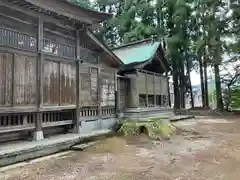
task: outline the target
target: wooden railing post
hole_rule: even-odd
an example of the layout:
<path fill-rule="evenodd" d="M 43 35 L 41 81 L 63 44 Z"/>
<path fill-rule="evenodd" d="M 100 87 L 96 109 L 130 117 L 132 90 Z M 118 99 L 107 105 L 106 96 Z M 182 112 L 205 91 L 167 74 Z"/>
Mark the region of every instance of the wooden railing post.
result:
<path fill-rule="evenodd" d="M 77 30 L 76 33 L 76 59 L 75 57 L 76 61 L 76 111 L 74 125 L 74 132 L 76 133 L 80 133 L 80 124 L 81 126 L 80 119 L 80 87 L 79 89 L 80 85 L 80 79 L 79 81 L 80 72 L 79 68 L 80 64 L 80 41 L 79 30 Z"/>
<path fill-rule="evenodd" d="M 37 61 L 37 94 L 37 114 L 35 122 L 36 129 L 33 135 L 33 139 L 36 140 L 40 140 L 44 138 L 43 136 L 42 125 L 42 112 L 39 110 L 42 108 L 43 102 L 43 81 L 42 77 L 43 67 L 43 61 L 44 57 L 43 50 L 43 28 L 43 21 L 39 16 L 38 21 L 38 29 L 37 48 L 38 52 Z"/>

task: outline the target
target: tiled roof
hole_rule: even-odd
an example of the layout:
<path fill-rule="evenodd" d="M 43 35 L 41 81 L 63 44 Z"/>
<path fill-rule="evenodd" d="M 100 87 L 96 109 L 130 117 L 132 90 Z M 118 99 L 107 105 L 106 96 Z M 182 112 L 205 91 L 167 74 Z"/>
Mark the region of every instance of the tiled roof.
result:
<path fill-rule="evenodd" d="M 124 64 L 128 64 L 136 62 L 141 62 L 149 60 L 152 58 L 160 45 L 160 42 L 154 42 L 150 39 L 146 39 L 146 40 L 141 41 L 125 45 L 118 47 L 113 49 L 113 51 L 118 58 L 123 61 Z"/>

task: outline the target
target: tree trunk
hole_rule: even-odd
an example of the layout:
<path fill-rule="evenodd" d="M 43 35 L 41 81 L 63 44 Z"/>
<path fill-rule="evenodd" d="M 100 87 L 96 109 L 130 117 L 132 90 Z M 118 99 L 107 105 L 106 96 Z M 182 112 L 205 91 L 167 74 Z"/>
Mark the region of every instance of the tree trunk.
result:
<path fill-rule="evenodd" d="M 176 73 L 174 76 L 173 74 L 173 78 L 174 92 L 174 109 L 176 110 L 180 109 L 180 94 L 179 90 L 178 77 Z"/>
<path fill-rule="evenodd" d="M 173 71 L 173 84 L 174 88 L 173 86 L 174 90 L 174 109 L 176 110 L 180 109 L 180 96 L 179 81 L 178 70 L 176 66 L 175 62 L 172 63 Z"/>
<path fill-rule="evenodd" d="M 204 98 L 204 103 L 206 107 L 209 107 L 209 103 L 208 88 L 208 84 L 207 69 L 207 64 L 205 60 L 204 61 L 204 94 L 205 100 Z"/>
<path fill-rule="evenodd" d="M 199 57 L 199 61 L 200 75 L 201 90 L 202 100 L 202 106 L 205 107 L 205 100 L 204 102 L 205 96 L 205 91 L 204 82 L 203 69 L 203 65 L 201 57 Z"/>
<path fill-rule="evenodd" d="M 187 60 L 187 69 L 188 83 L 190 94 L 190 102 L 192 109 L 194 106 L 194 101 L 192 88 L 190 74 L 189 60 Z"/>
<path fill-rule="evenodd" d="M 219 66 L 218 64 L 214 64 L 215 78 L 216 93 L 217 107 L 219 110 L 223 110 L 224 106 L 223 108 L 223 102 L 221 89 L 220 74 L 219 70 Z"/>
<path fill-rule="evenodd" d="M 184 65 L 182 64 L 181 63 L 179 75 L 180 83 L 180 100 L 181 108 L 183 108 L 184 110 L 185 106 L 185 91 L 186 87 L 185 80 Z"/>

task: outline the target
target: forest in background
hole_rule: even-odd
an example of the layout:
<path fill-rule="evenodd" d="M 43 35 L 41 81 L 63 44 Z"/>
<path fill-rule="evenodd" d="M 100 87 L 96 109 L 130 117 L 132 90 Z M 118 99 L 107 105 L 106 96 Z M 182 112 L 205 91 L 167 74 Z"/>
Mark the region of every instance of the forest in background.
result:
<path fill-rule="evenodd" d="M 156 41 L 161 41 L 167 57 L 171 63 L 172 70 L 171 74 L 173 79 L 174 93 L 174 108 L 177 109 L 185 108 L 185 94 L 189 92 L 191 99 L 191 105 L 194 106 L 192 89 L 190 77 L 190 72 L 195 69 L 200 75 L 203 106 L 209 108 L 209 104 L 208 69 L 212 69 L 214 73 L 215 91 L 213 92 L 216 100 L 216 108 L 220 110 L 227 110 L 240 107 L 240 12 L 240 0 L 98 0 L 94 1 L 86 0 L 71 0 L 75 3 L 83 7 L 113 14 L 115 16 L 107 21 L 102 23 L 100 28 L 95 31 L 96 35 L 107 44 L 112 47 L 148 38 L 151 38 Z M 223 55 L 227 55 L 228 59 L 223 59 Z M 227 68 L 231 65 L 231 69 Z"/>

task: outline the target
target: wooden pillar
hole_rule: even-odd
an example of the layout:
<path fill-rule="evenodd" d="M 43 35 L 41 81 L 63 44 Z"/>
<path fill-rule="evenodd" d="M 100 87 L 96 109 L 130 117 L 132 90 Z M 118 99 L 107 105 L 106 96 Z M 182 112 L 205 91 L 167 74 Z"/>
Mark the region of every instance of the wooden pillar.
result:
<path fill-rule="evenodd" d="M 43 62 L 44 56 L 43 47 L 44 49 L 43 41 L 44 37 L 43 32 L 44 32 L 43 27 L 43 21 L 39 16 L 38 21 L 38 27 L 37 46 L 38 53 L 37 60 L 37 94 L 36 92 L 37 100 L 37 114 L 35 122 L 35 127 L 36 127 L 35 131 L 33 135 L 33 139 L 36 140 L 40 140 L 44 138 L 43 136 L 42 125 L 42 112 L 39 110 L 42 108 L 43 104 L 43 79 L 42 75 L 43 69 Z"/>
<path fill-rule="evenodd" d="M 156 86 L 155 82 L 156 78 L 155 76 L 156 76 L 154 72 L 153 75 L 153 86 L 154 90 L 153 88 L 154 92 L 154 107 L 156 107 Z"/>
<path fill-rule="evenodd" d="M 79 30 L 77 30 L 76 33 L 76 111 L 74 125 L 74 133 L 80 133 L 80 124 L 81 126 L 80 119 L 80 82 L 79 78 L 80 74 L 79 65 L 80 67 L 80 41 Z"/>
<path fill-rule="evenodd" d="M 102 116 L 101 109 L 101 70 L 102 69 L 98 68 L 97 79 L 98 77 L 97 84 L 97 96 L 98 100 L 97 109 L 97 116 L 100 118 Z M 98 62 L 100 58 L 98 55 Z"/>
<path fill-rule="evenodd" d="M 146 107 L 150 106 L 148 104 L 148 79 L 147 81 L 148 77 L 147 79 L 147 73 L 145 73 L 145 84 L 146 98 Z"/>
<path fill-rule="evenodd" d="M 117 116 L 120 112 L 120 91 L 119 87 L 120 89 L 119 82 L 119 78 L 117 78 L 117 72 L 115 72 L 114 76 L 115 74 L 115 112 Z"/>

